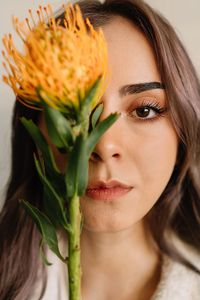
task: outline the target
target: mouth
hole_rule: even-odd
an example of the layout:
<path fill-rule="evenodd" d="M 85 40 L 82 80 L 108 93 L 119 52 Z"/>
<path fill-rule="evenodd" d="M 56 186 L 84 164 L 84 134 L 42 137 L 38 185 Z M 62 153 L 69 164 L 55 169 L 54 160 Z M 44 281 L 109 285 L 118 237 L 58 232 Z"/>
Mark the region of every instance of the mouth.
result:
<path fill-rule="evenodd" d="M 120 198 L 126 194 L 131 190 L 133 189 L 133 187 L 129 185 L 127 185 L 121 182 L 114 180 L 112 180 L 108 182 L 98 182 L 89 186 L 86 191 L 86 196 L 95 200 L 110 201 L 115 200 Z"/>

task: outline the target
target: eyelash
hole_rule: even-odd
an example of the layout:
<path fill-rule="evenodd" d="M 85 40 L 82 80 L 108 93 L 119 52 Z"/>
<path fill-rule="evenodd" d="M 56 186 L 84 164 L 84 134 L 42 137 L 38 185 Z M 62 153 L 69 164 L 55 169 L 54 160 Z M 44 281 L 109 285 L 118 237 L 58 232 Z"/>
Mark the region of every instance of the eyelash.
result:
<path fill-rule="evenodd" d="M 164 117 L 166 112 L 167 112 L 167 108 L 165 107 L 161 107 L 159 103 L 151 101 L 146 101 L 144 100 L 141 104 L 129 113 L 129 116 L 143 122 L 154 121 L 161 117 Z M 157 115 L 155 117 L 147 118 L 137 117 L 132 115 L 133 112 L 138 109 L 143 109 L 141 108 L 146 108 L 150 110 L 151 108 Z"/>

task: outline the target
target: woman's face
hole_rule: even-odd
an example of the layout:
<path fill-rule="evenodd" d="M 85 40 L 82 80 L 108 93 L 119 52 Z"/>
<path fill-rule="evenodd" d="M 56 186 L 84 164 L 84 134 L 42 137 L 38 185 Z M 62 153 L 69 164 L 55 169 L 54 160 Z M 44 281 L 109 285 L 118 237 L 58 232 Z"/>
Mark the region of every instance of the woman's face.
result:
<path fill-rule="evenodd" d="M 114 17 L 111 22 L 103 27 L 104 33 L 107 41 L 112 77 L 109 85 L 102 99 L 104 110 L 101 118 L 103 119 L 113 112 L 121 112 L 121 116 L 108 131 L 104 134 L 94 150 L 89 163 L 89 187 L 95 186 L 102 182 L 108 183 L 112 180 L 116 180 L 130 187 L 124 195 L 104 196 L 94 196 L 96 192 L 86 194 L 81 200 L 81 206 L 84 218 L 84 228 L 91 231 L 102 232 L 115 232 L 131 227 L 138 222 L 143 220 L 145 216 L 156 202 L 165 188 L 173 171 L 176 160 L 178 145 L 178 138 L 167 111 L 167 106 L 165 92 L 160 85 L 161 81 L 152 50 L 143 34 L 128 21 L 121 17 Z M 61 166 L 64 162 L 63 157 L 57 154 L 57 160 Z"/>

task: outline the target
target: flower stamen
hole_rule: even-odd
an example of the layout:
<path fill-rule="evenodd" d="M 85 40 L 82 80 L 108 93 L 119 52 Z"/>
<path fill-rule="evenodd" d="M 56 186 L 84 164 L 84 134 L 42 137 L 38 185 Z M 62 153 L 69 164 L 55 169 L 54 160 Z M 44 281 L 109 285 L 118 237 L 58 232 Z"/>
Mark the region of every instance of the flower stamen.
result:
<path fill-rule="evenodd" d="M 84 99 L 87 92 L 92 86 L 97 79 L 102 78 L 102 82 L 93 104 L 94 107 L 99 100 L 106 86 L 105 81 L 108 72 L 107 53 L 107 49 L 105 39 L 102 30 L 95 30 L 88 19 L 84 20 L 80 9 L 78 5 L 74 5 L 65 6 L 64 16 L 64 20 L 54 18 L 50 4 L 48 7 L 44 7 L 44 13 L 41 5 L 37 11 L 38 21 L 37 26 L 30 9 L 29 13 L 33 26 L 32 28 L 29 19 L 26 19 L 26 27 L 24 27 L 25 23 L 20 23 L 17 18 L 13 18 L 13 22 L 15 29 L 22 40 L 24 45 L 23 53 L 16 49 L 11 35 L 4 36 L 3 41 L 5 49 L 3 57 L 7 66 L 7 76 L 3 77 L 4 82 L 10 85 L 19 97 L 21 102 L 27 103 L 29 106 L 38 108 L 40 104 L 37 93 L 38 85 L 47 93 L 48 102 L 51 106 L 61 110 L 72 103 L 76 106 L 79 105 L 80 99 Z M 61 26 L 61 21 L 64 26 Z"/>

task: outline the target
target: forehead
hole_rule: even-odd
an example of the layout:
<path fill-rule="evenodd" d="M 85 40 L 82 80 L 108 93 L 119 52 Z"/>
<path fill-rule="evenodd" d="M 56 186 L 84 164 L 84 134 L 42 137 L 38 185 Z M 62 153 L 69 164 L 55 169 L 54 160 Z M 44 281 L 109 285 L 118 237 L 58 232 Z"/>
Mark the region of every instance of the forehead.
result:
<path fill-rule="evenodd" d="M 147 39 L 143 33 L 130 21 L 122 17 L 118 16 L 114 16 L 109 23 L 103 26 L 103 29 L 107 43 L 108 47 L 109 61 L 112 71 L 112 77 L 116 80 L 125 81 L 124 84 L 131 83 L 137 83 L 155 81 L 160 81 L 160 75 L 158 71 L 157 65 L 154 53 Z"/>

